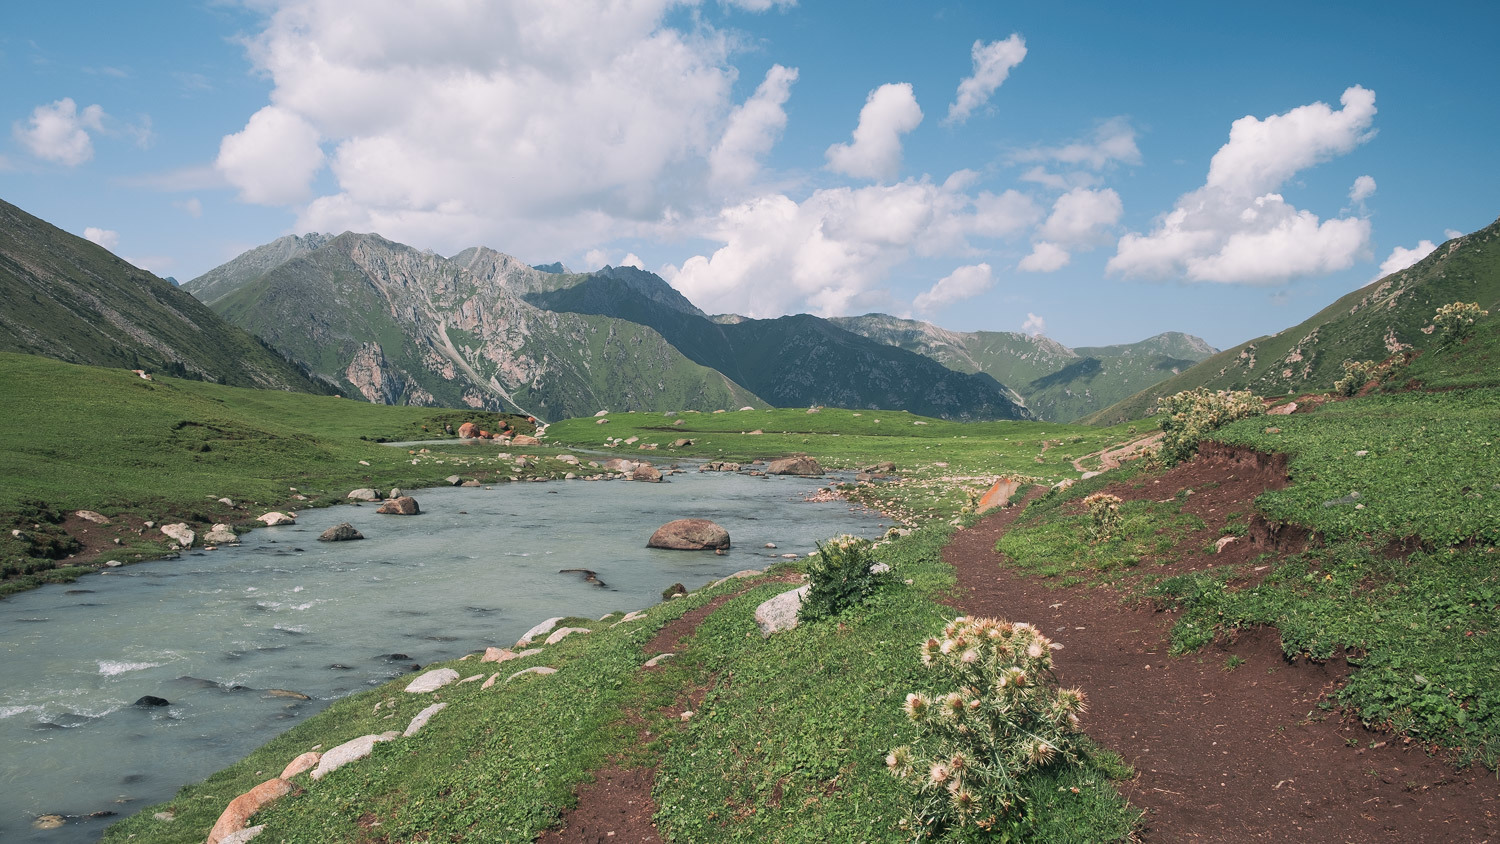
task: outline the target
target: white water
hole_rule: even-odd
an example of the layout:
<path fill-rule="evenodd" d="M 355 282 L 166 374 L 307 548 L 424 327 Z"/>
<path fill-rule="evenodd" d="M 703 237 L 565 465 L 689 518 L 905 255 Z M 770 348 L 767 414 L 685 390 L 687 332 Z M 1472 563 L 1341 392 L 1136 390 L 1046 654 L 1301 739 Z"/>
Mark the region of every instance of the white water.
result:
<path fill-rule="evenodd" d="M 805 503 L 821 481 L 690 472 L 660 484 L 593 482 L 514 483 L 483 489 L 417 490 L 422 516 L 379 516 L 371 504 L 305 511 L 297 525 L 255 530 L 236 547 L 132 566 L 14 596 L 0 602 L 0 841 L 92 842 L 112 820 L 168 798 L 183 784 L 205 778 L 337 698 L 386 682 L 410 667 L 510 643 L 538 620 L 557 615 L 595 616 L 650 606 L 675 581 L 691 589 L 736 570 L 768 566 L 772 554 L 813 551 L 814 542 L 843 532 L 872 537 L 880 533 L 880 516 L 839 503 Z M 710 518 L 729 530 L 735 546 L 726 556 L 645 549 L 645 541 L 658 525 L 682 516 Z M 324 528 L 348 520 L 367 537 L 361 542 L 316 542 Z M 32 820 L 44 813 L 63 814 L 69 823 L 57 831 L 34 830 Z M 172 705 L 152 710 L 131 705 L 144 694 L 166 698 Z M 607 586 L 596 588 L 565 568 L 592 569 Z M 270 689 L 290 689 L 313 697 L 305 703 L 267 694 Z M 88 818 L 101 810 L 116 817 Z"/>

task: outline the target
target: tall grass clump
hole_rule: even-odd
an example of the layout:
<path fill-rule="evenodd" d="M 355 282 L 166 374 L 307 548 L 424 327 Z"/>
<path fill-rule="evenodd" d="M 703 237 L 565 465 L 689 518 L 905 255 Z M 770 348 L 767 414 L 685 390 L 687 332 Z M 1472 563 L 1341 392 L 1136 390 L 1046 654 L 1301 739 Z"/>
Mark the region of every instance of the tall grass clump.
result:
<path fill-rule="evenodd" d="M 903 708 L 920 733 L 917 745 L 896 747 L 885 759 L 891 773 L 915 789 L 916 799 L 904 827 L 919 841 L 951 832 L 991 835 L 1024 834 L 1034 820 L 1027 811 L 1025 778 L 1060 761 L 1079 762 L 1079 717 L 1086 709 L 1084 693 L 1077 689 L 1059 689 L 1051 660 L 1052 643 L 1030 624 L 960 616 L 946 625 L 941 638 L 931 637 L 921 647 L 921 659 L 936 691 L 908 693 Z"/>
<path fill-rule="evenodd" d="M 835 616 L 854 606 L 861 604 L 888 580 L 889 568 L 882 567 L 876 572 L 871 541 L 849 535 L 842 535 L 818 544 L 818 553 L 811 558 L 808 569 L 810 588 L 798 613 L 799 621 L 812 622 Z"/>
<path fill-rule="evenodd" d="M 1164 434 L 1161 447 L 1161 457 L 1167 465 L 1174 465 L 1190 458 L 1196 454 L 1198 443 L 1213 431 L 1232 421 L 1265 413 L 1263 403 L 1249 391 L 1213 391 L 1201 387 L 1193 390 L 1180 392 L 1159 400 L 1158 411 L 1164 415 L 1160 423 Z"/>

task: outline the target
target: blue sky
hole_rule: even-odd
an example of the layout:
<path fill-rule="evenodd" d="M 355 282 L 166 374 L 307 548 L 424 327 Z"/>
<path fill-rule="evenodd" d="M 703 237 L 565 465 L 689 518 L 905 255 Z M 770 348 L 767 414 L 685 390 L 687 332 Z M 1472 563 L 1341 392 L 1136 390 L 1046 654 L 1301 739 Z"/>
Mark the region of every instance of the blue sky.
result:
<path fill-rule="evenodd" d="M 1493 37 L 1500 15 L 1490 3 L 1456 3 L 1420 16 L 1404 4 L 996 3 L 607 0 L 407 3 L 396 0 L 265 0 L 104 4 L 8 4 L 0 20 L 0 197 L 158 273 L 187 280 L 246 249 L 291 232 L 361 230 L 446 254 L 483 244 L 536 263 L 561 260 L 577 270 L 630 262 L 661 274 L 707 311 L 751 314 L 894 312 L 960 330 L 1038 330 L 1071 346 L 1127 342 L 1172 329 L 1201 335 L 1220 348 L 1284 328 L 1455 234 L 1486 226 L 1500 214 Z"/>

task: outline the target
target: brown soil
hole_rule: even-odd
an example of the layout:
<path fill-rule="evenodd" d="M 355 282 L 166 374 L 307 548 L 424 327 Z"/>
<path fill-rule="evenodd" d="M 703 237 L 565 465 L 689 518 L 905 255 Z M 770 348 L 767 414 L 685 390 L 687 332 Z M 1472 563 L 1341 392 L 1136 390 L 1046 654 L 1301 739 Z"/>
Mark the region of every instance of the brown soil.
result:
<path fill-rule="evenodd" d="M 1355 719 L 1316 706 L 1349 674 L 1342 659 L 1320 664 L 1286 661 L 1275 630 L 1252 630 L 1184 657 L 1169 657 L 1167 635 L 1176 615 L 1126 603 L 1110 587 L 1057 587 L 1004 566 L 994 544 L 1021 511 L 1016 506 L 957 533 L 943 555 L 957 570 L 959 585 L 954 604 L 963 613 L 1032 622 L 1064 646 L 1056 660 L 1063 683 L 1083 687 L 1091 702 L 1084 728 L 1092 738 L 1119 753 L 1138 773 L 1120 789 L 1141 812 L 1140 837 L 1147 841 L 1282 841 L 1315 842 L 1380 841 L 1500 841 L 1500 784 L 1483 768 L 1459 772 L 1414 744 L 1363 729 Z M 1180 489 L 1194 489 L 1183 508 L 1205 520 L 1209 527 L 1180 546 L 1194 550 L 1219 532 L 1229 512 L 1252 513 L 1255 494 L 1286 483 L 1284 459 L 1220 447 L 1158 479 L 1110 487 L 1121 498 L 1171 499 Z M 1298 549 L 1308 536 L 1261 522 L 1221 554 L 1188 553 L 1161 571 L 1188 570 L 1214 565 L 1241 564 L 1252 577 L 1261 552 Z M 1229 671 L 1230 654 L 1245 661 Z"/>
<path fill-rule="evenodd" d="M 538 844 L 653 844 L 661 841 L 652 818 L 658 808 L 651 794 L 656 772 L 655 765 L 626 765 L 617 761 L 595 772 L 594 781 L 577 789 L 577 805 L 563 815 L 561 827 L 548 830 L 537 839 Z M 721 596 L 665 625 L 643 648 L 646 658 L 663 653 L 674 653 L 685 645 L 703 620 L 732 598 L 753 586 L 769 582 L 789 582 L 801 579 L 797 574 L 747 580 L 743 588 Z M 660 713 L 672 718 L 686 711 L 697 711 L 716 678 L 709 678 L 708 682 L 681 690 L 675 702 Z M 640 713 L 627 713 L 627 722 L 639 725 L 638 744 L 644 745 L 653 738 Z"/>

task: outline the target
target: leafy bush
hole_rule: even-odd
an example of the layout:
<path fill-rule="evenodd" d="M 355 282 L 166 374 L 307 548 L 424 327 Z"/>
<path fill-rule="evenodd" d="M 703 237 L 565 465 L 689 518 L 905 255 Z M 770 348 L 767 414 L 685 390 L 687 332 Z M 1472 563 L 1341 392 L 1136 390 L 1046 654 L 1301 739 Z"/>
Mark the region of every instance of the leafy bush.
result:
<path fill-rule="evenodd" d="M 1382 380 L 1391 372 L 1391 365 L 1387 363 L 1378 363 L 1374 361 L 1346 361 L 1342 364 L 1345 376 L 1334 382 L 1333 390 L 1336 395 L 1345 396 L 1354 396 L 1366 384 L 1373 380 Z"/>
<path fill-rule="evenodd" d="M 1480 308 L 1477 303 L 1454 302 L 1438 308 L 1433 319 L 1434 324 L 1440 331 L 1445 342 L 1461 341 L 1472 335 L 1474 323 L 1479 319 L 1488 315 L 1488 311 Z"/>
<path fill-rule="evenodd" d="M 1249 391 L 1212 391 L 1201 387 L 1193 390 L 1180 392 L 1160 400 L 1157 411 L 1165 414 L 1160 423 L 1164 434 L 1162 441 L 1162 458 L 1170 466 L 1194 456 L 1198 443 L 1213 431 L 1232 421 L 1264 413 L 1264 404 Z"/>
<path fill-rule="evenodd" d="M 799 621 L 812 622 L 837 615 L 861 603 L 878 589 L 888 578 L 888 570 L 872 571 L 874 563 L 871 543 L 867 540 L 848 535 L 842 535 L 818 545 L 818 551 L 809 564 L 810 589 L 803 601 L 798 614 Z"/>
<path fill-rule="evenodd" d="M 920 732 L 921 751 L 905 745 L 890 751 L 886 760 L 890 772 L 917 789 L 917 801 L 904 825 L 919 837 L 934 837 L 952 829 L 1019 833 L 1028 825 L 1023 778 L 1060 760 L 1078 761 L 1079 715 L 1086 710 L 1084 693 L 1076 689 L 1058 689 L 1051 661 L 1052 643 L 1030 624 L 960 616 L 944 627 L 942 639 L 930 638 L 921 646 L 921 659 L 937 685 L 951 690 L 935 694 L 908 693 L 904 711 Z"/>
<path fill-rule="evenodd" d="M 1099 492 L 1088 496 L 1082 501 L 1090 517 L 1088 532 L 1092 542 L 1110 538 L 1118 529 L 1121 521 L 1120 510 L 1122 499 L 1110 494 Z"/>

